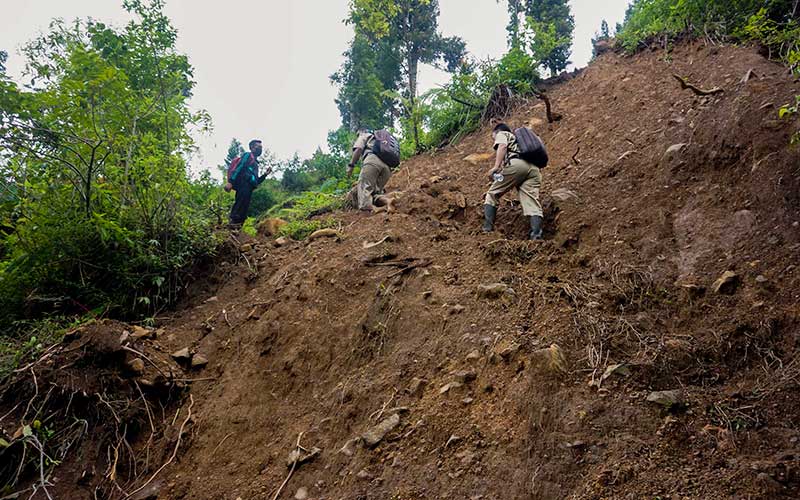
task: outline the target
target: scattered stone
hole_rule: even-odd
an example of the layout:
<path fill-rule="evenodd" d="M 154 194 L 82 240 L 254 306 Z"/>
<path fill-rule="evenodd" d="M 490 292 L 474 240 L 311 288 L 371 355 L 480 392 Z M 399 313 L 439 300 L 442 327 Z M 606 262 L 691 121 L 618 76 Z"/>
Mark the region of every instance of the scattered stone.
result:
<path fill-rule="evenodd" d="M 250 244 L 245 244 L 240 247 L 240 251 L 243 253 L 247 253 L 250 252 L 253 248 L 254 247 Z"/>
<path fill-rule="evenodd" d="M 273 243 L 273 245 L 277 247 L 281 247 L 286 245 L 290 243 L 291 240 L 287 237 L 283 237 L 277 238 Z"/>
<path fill-rule="evenodd" d="M 452 306 L 449 311 L 450 314 L 453 315 L 459 314 L 466 310 L 466 307 L 460 304 L 455 304 L 457 305 Z"/>
<path fill-rule="evenodd" d="M 450 436 L 445 445 L 445 449 L 449 447 L 450 445 L 458 442 L 462 440 L 462 438 L 454 434 Z"/>
<path fill-rule="evenodd" d="M 479 298 L 495 299 L 499 298 L 509 290 L 511 290 L 506 284 L 502 283 L 495 283 L 493 284 L 483 285 L 479 285 L 477 292 Z"/>
<path fill-rule="evenodd" d="M 460 382 L 451 382 L 439 388 L 439 394 L 445 394 L 454 389 L 456 389 L 461 387 L 464 385 Z"/>
<path fill-rule="evenodd" d="M 151 335 L 151 332 L 152 331 L 140 326 L 133 326 L 133 333 L 130 334 L 130 338 L 136 340 L 148 337 Z"/>
<path fill-rule="evenodd" d="M 475 153 L 463 158 L 463 160 L 473 165 L 479 165 L 484 163 L 488 161 L 494 157 L 494 153 Z"/>
<path fill-rule="evenodd" d="M 740 282 L 739 276 L 734 272 L 730 271 L 726 271 L 721 277 L 714 282 L 712 289 L 715 293 L 720 294 L 732 295 L 736 290 Z"/>
<path fill-rule="evenodd" d="M 462 402 L 464 405 L 469 405 L 474 402 L 474 399 L 470 397 L 467 397 L 463 399 Z"/>
<path fill-rule="evenodd" d="M 459 371 L 454 374 L 456 379 L 457 380 L 462 383 L 468 383 L 473 381 L 477 379 L 477 373 L 473 370 L 465 370 L 463 371 Z"/>
<path fill-rule="evenodd" d="M 321 229 L 314 232 L 308 237 L 309 241 L 313 241 L 320 238 L 326 238 L 330 237 L 339 238 L 340 234 L 335 230 L 331 228 L 327 228 L 325 229 Z"/>
<path fill-rule="evenodd" d="M 126 330 L 124 330 L 120 336 L 119 342 L 120 344 L 124 344 L 129 338 L 130 336 L 130 332 Z"/>
<path fill-rule="evenodd" d="M 573 191 L 569 189 L 565 188 L 559 188 L 554 190 L 550 193 L 551 197 L 556 200 L 562 202 L 573 200 L 579 200 L 578 195 Z"/>
<path fill-rule="evenodd" d="M 680 144 L 675 144 L 671 146 L 666 150 L 665 155 L 665 156 L 670 157 L 671 157 L 683 151 L 684 148 L 688 147 L 689 144 L 685 143 L 678 143 Z"/>
<path fill-rule="evenodd" d="M 389 242 L 395 241 L 395 237 L 388 235 L 377 241 L 373 242 L 368 242 L 366 241 L 362 243 L 362 249 L 368 249 L 376 247 L 384 243 Z"/>
<path fill-rule="evenodd" d="M 370 448 L 374 448 L 386 435 L 400 424 L 400 417 L 396 412 L 363 434 L 362 437 L 364 444 Z"/>
<path fill-rule="evenodd" d="M 416 377 L 411 380 L 410 385 L 408 389 L 409 394 L 417 397 L 421 397 L 428 383 L 426 379 Z"/>
<path fill-rule="evenodd" d="M 367 470 L 363 469 L 357 473 L 356 476 L 359 479 L 363 480 L 367 480 L 371 478 L 371 476 Z"/>
<path fill-rule="evenodd" d="M 218 300 L 219 300 L 217 296 L 212 296 L 204 301 L 204 303 L 211 303 L 218 302 Z"/>
<path fill-rule="evenodd" d="M 692 283 L 688 283 L 690 284 L 685 284 L 681 285 L 691 299 L 696 299 L 703 296 L 706 290 L 703 286 Z"/>
<path fill-rule="evenodd" d="M 673 406 L 683 404 L 683 392 L 679 389 L 674 390 L 658 391 L 651 392 L 647 397 L 647 401 L 669 408 Z"/>
<path fill-rule="evenodd" d="M 428 179 L 428 184 L 435 184 L 440 182 L 444 180 L 444 178 L 440 176 L 433 176 Z"/>
<path fill-rule="evenodd" d="M 145 365 L 143 360 L 139 358 L 131 359 L 127 364 L 127 368 L 134 374 L 138 376 L 143 374 L 145 369 Z"/>
<path fill-rule="evenodd" d="M 300 487 L 296 492 L 294 496 L 294 500 L 307 500 L 308 498 L 308 491 L 306 487 Z"/>
<path fill-rule="evenodd" d="M 549 347 L 549 348 L 537 350 L 532 353 L 532 365 L 538 369 L 553 373 L 567 373 L 567 362 L 564 353 L 558 345 L 554 344 Z"/>
<path fill-rule="evenodd" d="M 303 464 L 311 461 L 321 454 L 322 449 L 315 447 L 309 450 L 302 450 L 297 448 L 290 453 L 287 458 L 287 467 L 291 468 L 294 465 L 299 466 Z"/>
<path fill-rule="evenodd" d="M 503 348 L 497 353 L 503 360 L 508 361 L 521 349 L 521 344 L 513 343 Z"/>
<path fill-rule="evenodd" d="M 480 354 L 478 350 L 474 350 L 467 355 L 466 358 L 467 361 L 476 361 L 480 359 Z"/>
<path fill-rule="evenodd" d="M 198 353 L 193 356 L 191 360 L 191 368 L 201 368 L 207 365 L 210 361 L 203 355 Z"/>
<path fill-rule="evenodd" d="M 630 368 L 624 363 L 609 365 L 604 372 L 599 381 L 598 386 L 613 375 L 624 376 L 622 377 L 629 376 L 631 373 Z"/>
<path fill-rule="evenodd" d="M 767 284 L 769 280 L 764 276 L 762 275 L 758 275 L 755 279 L 756 283 L 763 285 Z"/>
<path fill-rule="evenodd" d="M 361 438 L 353 438 L 345 443 L 345 445 L 337 452 L 346 456 L 351 457 L 354 455 L 356 448 L 361 442 Z"/>
<path fill-rule="evenodd" d="M 192 356 L 188 347 L 186 347 L 174 352 L 171 354 L 172 358 L 179 362 L 184 361 L 188 362 L 191 360 Z"/>

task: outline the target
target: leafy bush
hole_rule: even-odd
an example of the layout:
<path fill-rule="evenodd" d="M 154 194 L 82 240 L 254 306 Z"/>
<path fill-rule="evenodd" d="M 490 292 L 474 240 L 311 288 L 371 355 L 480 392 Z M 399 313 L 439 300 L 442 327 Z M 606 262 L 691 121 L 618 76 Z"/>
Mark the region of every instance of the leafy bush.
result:
<path fill-rule="evenodd" d="M 302 240 L 304 239 L 314 232 L 320 229 L 337 226 L 337 222 L 331 218 L 327 218 L 325 219 L 301 220 L 295 220 L 290 222 L 286 225 L 281 227 L 279 231 L 279 236 L 286 236 L 296 240 Z"/>
<path fill-rule="evenodd" d="M 226 208 L 221 198 L 208 197 L 213 185 L 208 177 L 190 181 L 184 155 L 194 147 L 188 130 L 209 126 L 206 114 L 191 112 L 188 101 L 192 94 L 192 69 L 186 57 L 175 50 L 176 33 L 161 10 L 163 3 L 128 0 L 123 4 L 137 19 L 119 30 L 94 21 L 67 23 L 54 20 L 50 30 L 23 47 L 31 85 L 21 89 L 0 72 L 0 178 L 4 184 L 2 247 L 0 267 L 0 322 L 53 311 L 80 312 L 107 305 L 115 316 L 150 316 L 174 301 L 184 285 L 185 270 L 197 260 L 213 253 L 218 239 L 212 236 L 213 223 Z"/>

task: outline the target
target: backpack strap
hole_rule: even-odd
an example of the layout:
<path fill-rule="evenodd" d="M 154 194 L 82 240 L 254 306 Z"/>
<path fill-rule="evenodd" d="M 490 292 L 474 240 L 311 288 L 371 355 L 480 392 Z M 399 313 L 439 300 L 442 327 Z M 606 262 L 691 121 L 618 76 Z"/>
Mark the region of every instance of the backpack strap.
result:
<path fill-rule="evenodd" d="M 244 167 L 246 167 L 253 155 L 249 152 L 246 152 L 241 155 L 239 163 L 234 171 L 231 175 L 231 180 L 234 181 L 238 176 L 238 175 Z"/>

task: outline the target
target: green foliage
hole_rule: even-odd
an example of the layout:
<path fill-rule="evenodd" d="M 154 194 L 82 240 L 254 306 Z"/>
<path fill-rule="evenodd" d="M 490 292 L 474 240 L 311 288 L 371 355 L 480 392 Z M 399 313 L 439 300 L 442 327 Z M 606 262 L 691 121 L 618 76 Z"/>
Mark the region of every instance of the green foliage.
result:
<path fill-rule="evenodd" d="M 14 370 L 18 368 L 23 364 L 34 360 L 46 349 L 62 340 L 66 331 L 94 319 L 92 315 L 88 315 L 77 320 L 63 317 L 50 317 L 32 321 L 22 321 L 16 322 L 7 330 L 6 335 L 0 336 L 0 380 L 4 379 Z M 14 334 L 17 332 L 24 332 L 24 335 Z"/>
<path fill-rule="evenodd" d="M 52 22 L 50 30 L 23 47 L 30 86 L 22 89 L 0 74 L 0 177 L 3 183 L 3 230 L 0 269 L 0 320 L 18 317 L 33 304 L 60 302 L 66 311 L 79 311 L 113 303 L 117 315 L 151 315 L 174 300 L 183 285 L 183 270 L 215 249 L 216 239 L 210 235 L 215 214 L 223 210 L 222 201 L 207 197 L 212 187 L 209 177 L 192 182 L 186 172 L 185 156 L 194 146 L 188 130 L 208 127 L 207 115 L 190 111 L 188 100 L 192 94 L 192 69 L 186 57 L 175 50 L 176 33 L 163 13 L 163 1 L 127 1 L 123 4 L 137 19 L 119 30 L 94 21 Z"/>
<path fill-rule="evenodd" d="M 279 229 L 279 235 L 289 237 L 295 240 L 302 240 L 306 238 L 314 232 L 320 229 L 331 227 L 335 227 L 337 223 L 334 219 L 330 218 L 324 219 L 302 220 L 294 220 Z"/>
<path fill-rule="evenodd" d="M 567 0 L 509 0 L 508 4 L 510 21 L 507 27 L 509 48 L 523 47 L 531 53 L 534 59 L 545 68 L 549 70 L 552 77 L 567 68 L 574 34 L 575 21 Z"/>
<path fill-rule="evenodd" d="M 646 45 L 652 37 L 662 37 L 673 38 L 681 35 L 704 36 L 717 40 L 740 39 L 751 18 L 763 9 L 766 17 L 776 22 L 786 22 L 791 11 L 791 0 L 635 0 L 629 7 L 621 30 L 618 30 L 616 37 L 625 49 L 632 52 Z"/>
<path fill-rule="evenodd" d="M 354 129 L 359 126 L 384 127 L 392 124 L 396 108 L 401 107 L 405 121 L 401 126 L 404 139 L 413 141 L 415 153 L 422 149 L 423 135 L 421 115 L 418 106 L 417 76 L 419 64 L 428 64 L 452 72 L 457 70 L 465 55 L 465 43 L 459 37 L 445 37 L 438 32 L 439 0 L 353 0 L 350 4 L 350 15 L 347 21 L 354 26 L 356 35 L 342 70 L 333 78 L 340 88 L 338 101 L 344 125 Z"/>
<path fill-rule="evenodd" d="M 309 218 L 316 214 L 334 210 L 342 207 L 342 200 L 341 196 L 315 191 L 309 191 L 298 195 L 290 197 L 279 206 L 276 206 L 267 213 L 271 217 L 277 217 L 287 221 L 304 220 Z"/>

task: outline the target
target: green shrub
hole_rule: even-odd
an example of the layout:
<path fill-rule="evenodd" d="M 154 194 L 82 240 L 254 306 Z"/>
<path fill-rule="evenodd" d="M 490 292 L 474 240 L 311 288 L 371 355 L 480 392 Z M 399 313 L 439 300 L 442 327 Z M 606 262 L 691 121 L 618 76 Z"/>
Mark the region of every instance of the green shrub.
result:
<path fill-rule="evenodd" d="M 302 240 L 304 239 L 317 230 L 330 227 L 334 227 L 339 223 L 331 218 L 326 218 L 324 219 L 300 220 L 295 220 L 290 222 L 286 225 L 281 227 L 279 231 L 279 236 L 286 236 L 296 240 Z"/>

